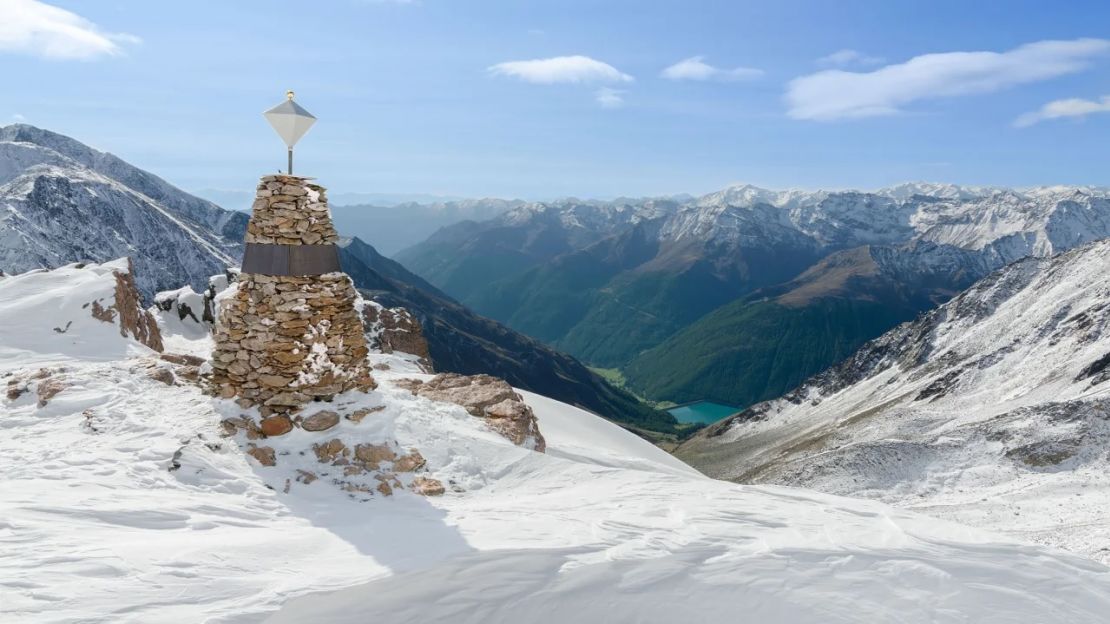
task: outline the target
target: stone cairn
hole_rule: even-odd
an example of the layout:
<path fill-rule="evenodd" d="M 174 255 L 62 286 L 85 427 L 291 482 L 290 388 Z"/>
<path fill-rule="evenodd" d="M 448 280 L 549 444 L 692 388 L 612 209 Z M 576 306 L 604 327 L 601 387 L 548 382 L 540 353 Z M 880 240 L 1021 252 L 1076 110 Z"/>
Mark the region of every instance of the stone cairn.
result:
<path fill-rule="evenodd" d="M 334 395 L 353 389 L 368 391 L 376 387 L 367 363 L 368 350 L 360 316 L 355 308 L 356 292 L 349 277 L 340 271 L 335 244 L 338 238 L 330 216 L 324 188 L 303 177 L 284 175 L 262 176 L 246 234 L 247 250 L 236 293 L 222 302 L 215 334 L 212 380 L 217 393 L 224 398 L 239 398 L 241 406 L 259 406 L 263 419 L 262 428 L 266 435 L 279 435 L 293 428 L 289 415 L 299 411 L 305 403 L 315 400 L 330 401 Z"/>

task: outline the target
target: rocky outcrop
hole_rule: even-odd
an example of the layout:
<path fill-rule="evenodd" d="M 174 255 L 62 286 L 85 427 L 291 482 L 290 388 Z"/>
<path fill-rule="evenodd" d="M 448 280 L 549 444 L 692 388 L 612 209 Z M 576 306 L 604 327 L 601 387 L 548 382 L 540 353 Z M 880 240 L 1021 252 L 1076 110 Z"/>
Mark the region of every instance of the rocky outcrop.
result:
<path fill-rule="evenodd" d="M 112 300 L 108 301 L 104 298 L 97 298 L 84 305 L 94 319 L 105 323 L 118 325 L 121 337 L 129 337 L 158 352 L 163 350 L 162 338 L 155 317 L 141 305 L 141 296 L 137 289 L 133 275 L 133 265 L 128 257 L 126 270 L 112 270 L 115 281 Z M 69 327 L 54 329 L 58 333 L 65 333 Z M 77 264 L 76 268 L 82 268 L 86 265 Z"/>
<path fill-rule="evenodd" d="M 162 352 L 164 348 L 161 335 L 153 315 L 142 307 L 142 298 L 136 286 L 133 274 L 133 265 L 128 258 L 128 272 L 122 272 L 118 271 L 114 272 L 116 280 L 115 299 L 115 309 L 119 316 L 120 335 L 125 337 L 129 336 L 156 351 Z"/>
<path fill-rule="evenodd" d="M 546 444 L 533 411 L 513 389 L 510 385 L 503 380 L 487 375 L 466 376 L 445 372 L 425 382 L 413 379 L 400 380 L 397 384 L 410 390 L 413 394 L 433 400 L 458 404 L 466 409 L 471 415 L 482 419 L 494 430 L 518 446 L 541 452 L 545 452 Z"/>
<path fill-rule="evenodd" d="M 230 270 L 222 274 L 209 277 L 208 286 L 200 293 L 195 292 L 192 287 L 187 285 L 176 290 L 159 292 L 155 295 L 153 311 L 157 314 L 165 314 L 188 326 L 192 326 L 200 333 L 213 331 L 216 323 L 216 301 L 217 295 L 238 279 L 238 270 Z"/>
<path fill-rule="evenodd" d="M 420 322 L 405 308 L 386 308 L 372 301 L 366 301 L 362 309 L 362 313 L 370 348 L 386 353 L 400 352 L 418 356 L 420 365 L 427 372 L 433 372 L 428 343 L 424 335 Z"/>
<path fill-rule="evenodd" d="M 336 272 L 304 275 L 245 273 L 241 273 L 235 294 L 222 299 L 215 336 L 216 346 L 212 359 L 212 381 L 218 394 L 225 398 L 237 397 L 260 408 L 263 416 L 294 413 L 310 400 L 331 400 L 336 395 L 353 389 L 368 391 L 377 387 L 369 371 L 363 323 L 355 307 L 357 295 L 347 274 Z M 247 243 L 295 247 L 331 245 L 337 237 L 329 215 L 323 188 L 303 178 L 292 176 L 264 176 L 258 188 L 254 212 L 248 227 Z"/>

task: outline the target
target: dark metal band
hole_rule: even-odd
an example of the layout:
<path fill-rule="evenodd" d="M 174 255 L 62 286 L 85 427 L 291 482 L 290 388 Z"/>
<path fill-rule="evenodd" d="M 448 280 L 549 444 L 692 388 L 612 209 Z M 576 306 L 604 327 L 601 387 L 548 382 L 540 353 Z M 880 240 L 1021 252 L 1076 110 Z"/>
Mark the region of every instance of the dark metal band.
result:
<path fill-rule="evenodd" d="M 341 271 L 337 247 L 332 244 L 310 245 L 295 245 L 252 243 L 246 243 L 241 272 L 277 276 L 309 276 Z"/>

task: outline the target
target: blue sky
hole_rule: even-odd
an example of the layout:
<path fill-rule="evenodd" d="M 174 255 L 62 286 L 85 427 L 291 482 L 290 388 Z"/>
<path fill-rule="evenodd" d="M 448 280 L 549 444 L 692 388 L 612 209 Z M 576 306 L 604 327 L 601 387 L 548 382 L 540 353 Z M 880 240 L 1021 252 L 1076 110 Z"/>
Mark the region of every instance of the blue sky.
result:
<path fill-rule="evenodd" d="M 1110 185 L 1107 147 L 1110 131 L 1110 2 L 957 1 L 820 1 L 732 2 L 376 0 L 153 2 L 146 0 L 64 1 L 0 0 L 0 124 L 21 120 L 61 132 L 122 157 L 187 189 L 251 190 L 257 176 L 283 165 L 284 148 L 259 114 L 294 88 L 299 102 L 321 119 L 297 148 L 298 172 L 316 176 L 335 193 L 372 192 L 539 198 L 704 193 L 741 181 L 776 188 L 870 188 L 910 180 L 999 185 L 1078 184 Z"/>

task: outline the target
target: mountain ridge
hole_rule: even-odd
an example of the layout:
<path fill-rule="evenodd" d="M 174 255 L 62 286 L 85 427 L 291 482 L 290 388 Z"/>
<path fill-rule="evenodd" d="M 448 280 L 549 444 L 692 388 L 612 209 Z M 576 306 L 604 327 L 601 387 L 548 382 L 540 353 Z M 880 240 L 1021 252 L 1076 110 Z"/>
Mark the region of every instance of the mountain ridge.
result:
<path fill-rule="evenodd" d="M 93 149 L 63 135 L 21 124 L 0 127 L 0 245 L 0 270 L 12 273 L 81 261 L 103 262 L 128 254 L 136 264 L 140 292 L 147 298 L 159 291 L 188 283 L 198 289 L 207 285 L 207 279 L 240 256 L 247 215 L 229 212 L 185 193 L 161 179 L 128 164 L 113 155 Z"/>
<path fill-rule="evenodd" d="M 776 395 L 896 324 L 936 305 L 990 271 L 1030 255 L 1045 256 L 1110 235 L 1110 190 L 1096 187 L 1034 187 L 1023 190 L 915 182 L 873 191 L 775 191 L 741 184 L 670 206 L 668 210 L 643 221 L 652 225 L 655 240 L 642 239 L 639 222 L 606 221 L 609 236 L 588 241 L 567 236 L 550 241 L 548 258 L 540 257 L 517 244 L 540 222 L 571 221 L 567 205 L 536 203 L 494 222 L 468 223 L 426 242 L 431 249 L 410 248 L 400 259 L 449 294 L 486 315 L 599 366 L 622 369 L 632 389 L 652 399 L 680 402 L 703 398 L 705 383 L 679 387 L 659 379 L 676 377 L 672 362 L 713 359 L 711 350 L 689 351 L 676 360 L 659 357 L 658 349 L 686 339 L 681 333 L 699 323 L 717 323 L 714 312 L 768 296 L 760 291 L 788 284 L 833 256 L 868 246 L 885 262 L 881 279 L 861 280 L 836 304 L 826 286 L 822 297 L 807 297 L 799 290 L 793 294 L 794 308 L 809 300 L 842 310 L 861 305 L 874 311 L 874 321 L 848 337 L 831 332 L 799 334 L 829 345 L 842 344 L 814 362 L 797 361 L 801 375 L 765 386 L 760 382 L 719 397 L 725 402 L 742 405 Z M 652 256 L 616 263 L 600 250 L 636 238 L 640 249 L 652 249 Z M 424 262 L 432 259 L 440 266 L 474 268 L 445 275 Z M 800 353 L 802 344 L 785 343 L 768 349 Z M 753 326 L 774 327 L 770 317 Z M 612 215 L 595 207 L 597 219 Z M 808 315 L 810 325 L 820 321 L 820 315 Z M 867 283 L 880 290 L 864 293 Z M 778 309 L 763 307 L 773 318 Z"/>
<path fill-rule="evenodd" d="M 941 306 L 874 339 L 839 364 L 817 374 L 779 398 L 760 403 L 703 430 L 677 449 L 675 454 L 712 476 L 748 483 L 773 483 L 805 487 L 836 494 L 873 498 L 975 526 L 999 530 L 1110 562 L 1110 555 L 1096 535 L 1108 519 L 1106 495 L 1110 415 L 1110 283 L 1106 270 L 1110 238 L 1045 258 L 1030 257 L 996 270 Z"/>

